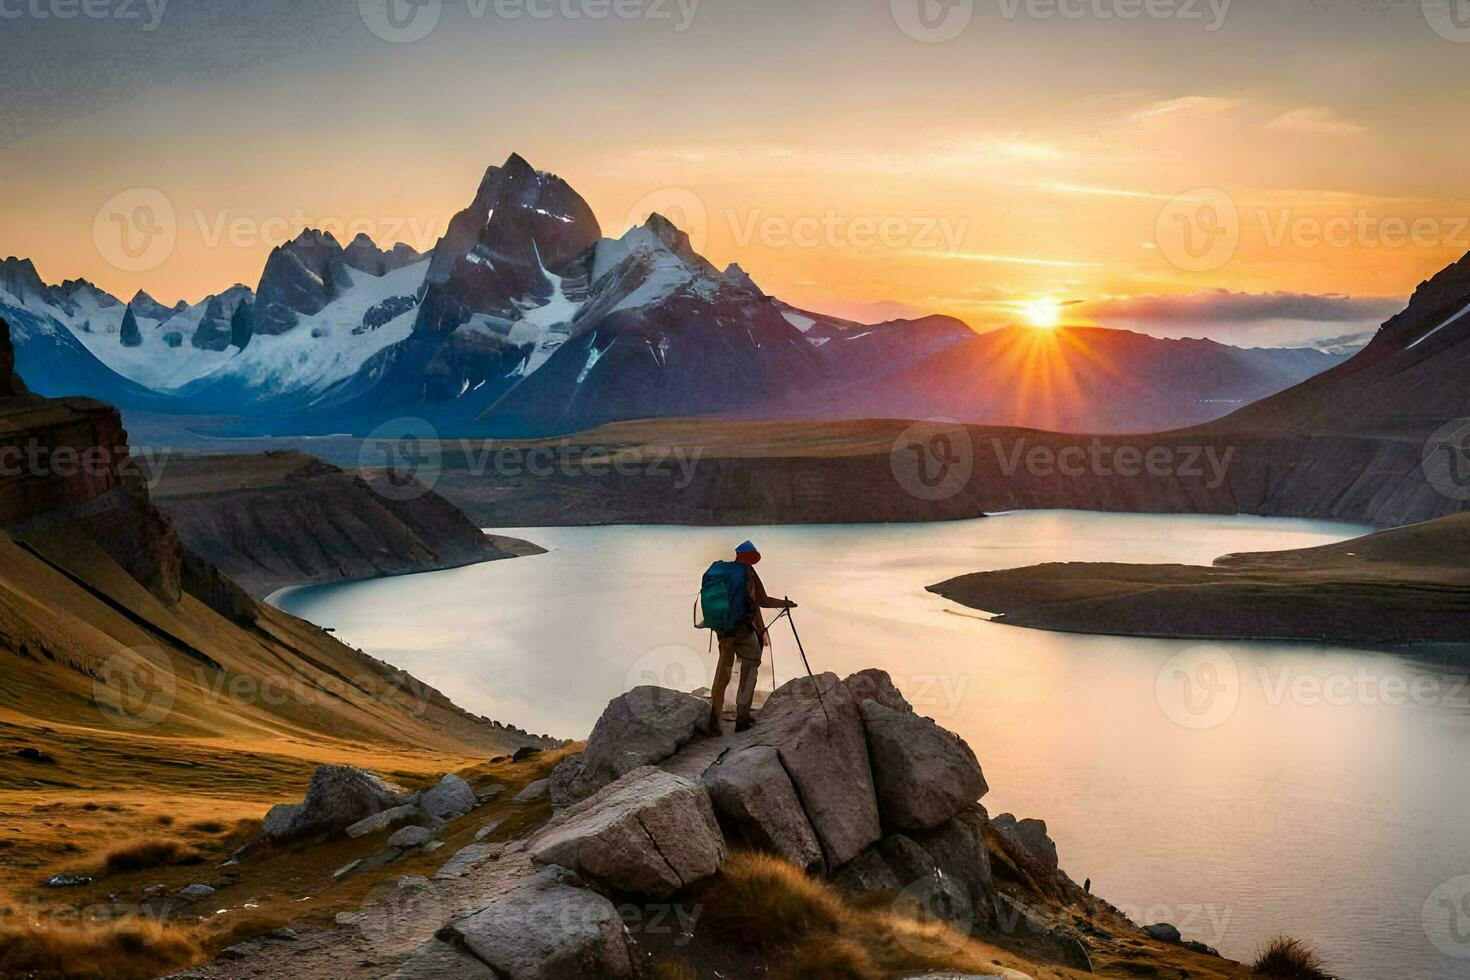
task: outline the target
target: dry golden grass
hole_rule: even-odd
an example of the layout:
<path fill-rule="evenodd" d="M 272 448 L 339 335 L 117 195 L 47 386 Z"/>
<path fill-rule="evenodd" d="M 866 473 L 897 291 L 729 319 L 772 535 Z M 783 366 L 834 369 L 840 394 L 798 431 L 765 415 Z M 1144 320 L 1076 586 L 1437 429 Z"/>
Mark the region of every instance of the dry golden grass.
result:
<path fill-rule="evenodd" d="M 151 977 L 202 960 L 204 951 L 196 930 L 188 927 L 167 926 L 141 917 L 105 922 L 24 923 L 20 925 L 0 924 L 0 976 L 36 976 L 66 978 L 102 978 L 106 980 L 128 980 Z"/>
<path fill-rule="evenodd" d="M 103 862 L 104 871 L 109 874 L 118 874 L 160 867 L 198 863 L 203 858 L 199 851 L 180 841 L 169 839 L 136 838 L 117 845 L 108 851 Z"/>
<path fill-rule="evenodd" d="M 868 980 L 935 971 L 994 974 L 996 965 L 1029 972 L 1035 968 L 1014 956 L 938 923 L 921 921 L 904 902 L 849 903 L 827 883 L 809 877 L 791 864 L 765 854 L 741 851 L 731 854 L 718 880 L 702 898 L 713 930 L 733 944 L 745 944 L 766 951 L 776 963 L 771 975 L 778 980 Z M 1055 976 L 1072 977 L 1073 972 L 1057 969 Z"/>
<path fill-rule="evenodd" d="M 1319 955 L 1315 950 L 1298 940 L 1281 936 L 1270 941 L 1262 950 L 1252 968 L 1253 975 L 1273 977 L 1294 978 L 1301 980 L 1335 980 L 1327 971 Z"/>

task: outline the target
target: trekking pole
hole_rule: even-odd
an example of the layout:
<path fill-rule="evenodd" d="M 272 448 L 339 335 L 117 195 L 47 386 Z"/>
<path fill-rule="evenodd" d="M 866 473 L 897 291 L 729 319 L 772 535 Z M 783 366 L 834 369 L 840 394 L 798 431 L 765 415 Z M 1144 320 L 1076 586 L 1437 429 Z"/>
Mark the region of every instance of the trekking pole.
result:
<path fill-rule="evenodd" d="M 820 685 L 816 680 L 811 668 L 792 616 L 789 607 L 783 612 L 791 626 L 803 663 L 813 683 L 813 688 L 828 724 L 832 723 L 820 691 Z M 788 596 L 785 601 L 790 601 Z"/>

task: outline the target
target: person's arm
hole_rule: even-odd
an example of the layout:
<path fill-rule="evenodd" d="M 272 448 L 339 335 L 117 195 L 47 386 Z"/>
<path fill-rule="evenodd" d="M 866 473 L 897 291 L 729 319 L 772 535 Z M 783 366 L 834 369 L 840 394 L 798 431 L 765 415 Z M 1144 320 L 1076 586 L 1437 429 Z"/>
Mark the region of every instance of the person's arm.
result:
<path fill-rule="evenodd" d="M 750 597 L 756 606 L 767 609 L 780 609 L 797 608 L 797 604 L 784 599 L 775 599 L 768 596 L 762 581 L 753 567 L 750 571 Z"/>

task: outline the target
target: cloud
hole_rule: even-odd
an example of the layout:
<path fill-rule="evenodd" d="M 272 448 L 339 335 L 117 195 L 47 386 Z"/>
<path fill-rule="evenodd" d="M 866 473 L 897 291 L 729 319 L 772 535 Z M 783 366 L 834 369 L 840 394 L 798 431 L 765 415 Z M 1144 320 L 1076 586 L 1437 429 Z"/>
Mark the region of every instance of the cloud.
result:
<path fill-rule="evenodd" d="M 1108 298 L 1084 304 L 1087 314 L 1100 321 L 1115 320 L 1141 324 L 1149 323 L 1236 324 L 1288 321 L 1319 323 L 1379 323 L 1403 309 L 1403 299 L 1383 297 L 1354 297 L 1338 294 L 1310 294 L 1283 292 L 1252 294 L 1222 289 L 1166 296 L 1150 295 Z"/>
<path fill-rule="evenodd" d="M 1267 130 L 1317 136 L 1340 136 L 1357 135 L 1367 132 L 1367 127 L 1327 107 L 1304 107 L 1286 112 L 1268 123 Z"/>
<path fill-rule="evenodd" d="M 1214 117 L 1226 115 L 1235 111 L 1241 104 L 1240 100 L 1213 96 L 1186 96 L 1153 103 L 1131 114 L 1131 119 L 1136 122 L 1144 122 L 1163 119 Z"/>

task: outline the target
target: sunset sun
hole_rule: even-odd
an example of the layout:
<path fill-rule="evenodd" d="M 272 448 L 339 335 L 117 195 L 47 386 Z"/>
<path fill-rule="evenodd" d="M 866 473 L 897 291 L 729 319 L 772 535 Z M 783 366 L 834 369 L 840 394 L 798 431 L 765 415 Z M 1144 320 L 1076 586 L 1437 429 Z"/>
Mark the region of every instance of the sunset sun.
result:
<path fill-rule="evenodd" d="M 1055 329 L 1061 322 L 1061 305 L 1055 299 L 1037 299 L 1021 305 L 1020 312 L 1027 325 L 1035 329 L 1044 330 Z"/>

